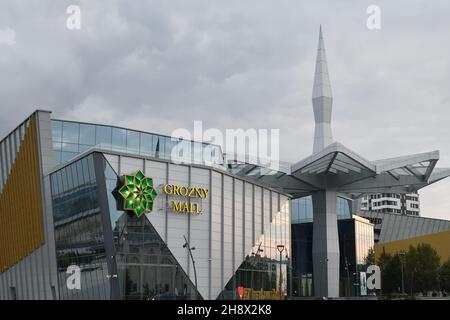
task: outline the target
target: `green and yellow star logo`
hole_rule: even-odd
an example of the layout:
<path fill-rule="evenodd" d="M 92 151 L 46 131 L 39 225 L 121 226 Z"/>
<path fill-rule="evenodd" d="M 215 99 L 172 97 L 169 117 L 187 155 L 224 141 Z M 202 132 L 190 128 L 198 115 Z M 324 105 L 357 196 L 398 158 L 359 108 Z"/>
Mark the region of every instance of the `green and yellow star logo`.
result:
<path fill-rule="evenodd" d="M 151 212 L 153 208 L 153 203 L 157 195 L 157 193 L 153 185 L 153 179 L 149 177 L 145 177 L 143 173 L 139 170 L 133 175 L 124 175 L 121 179 L 121 185 L 118 186 L 117 193 L 121 196 L 120 202 L 123 202 L 122 209 L 125 211 L 133 213 L 139 218 L 145 213 Z"/>

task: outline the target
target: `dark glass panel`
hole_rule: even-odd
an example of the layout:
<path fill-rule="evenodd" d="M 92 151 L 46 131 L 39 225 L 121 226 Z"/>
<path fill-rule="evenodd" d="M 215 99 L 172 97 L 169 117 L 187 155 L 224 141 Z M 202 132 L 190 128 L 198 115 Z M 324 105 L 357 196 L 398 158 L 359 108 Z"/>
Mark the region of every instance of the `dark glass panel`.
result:
<path fill-rule="evenodd" d="M 56 248 L 60 295 L 64 299 L 107 299 L 109 295 L 109 282 L 106 277 L 107 271 L 101 215 L 97 199 L 97 186 L 93 174 L 93 159 L 92 154 L 56 172 L 51 175 L 52 188 L 52 199 L 54 219 Z M 72 265 L 77 265 L 81 270 L 81 290 L 69 290 L 66 285 L 68 275 L 67 268 Z M 59 182 L 63 185 L 63 189 L 58 187 Z"/>

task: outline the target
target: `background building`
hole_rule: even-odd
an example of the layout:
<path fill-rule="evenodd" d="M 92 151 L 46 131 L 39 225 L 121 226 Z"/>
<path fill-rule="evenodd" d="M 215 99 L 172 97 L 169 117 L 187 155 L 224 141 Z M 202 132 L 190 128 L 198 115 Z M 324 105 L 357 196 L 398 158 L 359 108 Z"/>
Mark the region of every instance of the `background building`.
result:
<path fill-rule="evenodd" d="M 361 210 L 361 211 L 354 213 L 369 220 L 374 226 L 375 243 L 383 243 L 425 235 L 450 230 L 450 221 L 438 219 L 414 216 L 409 216 L 394 214 L 375 212 L 365 211 Z"/>
<path fill-rule="evenodd" d="M 450 230 L 446 230 L 448 231 L 437 232 L 429 234 L 411 237 L 405 239 L 385 242 L 376 244 L 375 249 L 376 259 L 378 260 L 382 253 L 396 254 L 402 251 L 408 251 L 409 247 L 412 246 L 416 247 L 420 244 L 428 244 L 436 251 L 440 258 L 441 263 L 447 261 L 450 257 Z"/>
<path fill-rule="evenodd" d="M 420 216 L 420 204 L 419 197 L 418 193 L 396 194 L 398 193 L 380 193 L 374 194 L 366 195 L 357 200 L 356 203 L 359 204 L 358 210 L 368 211 L 384 213 L 394 213 L 398 214 Z"/>

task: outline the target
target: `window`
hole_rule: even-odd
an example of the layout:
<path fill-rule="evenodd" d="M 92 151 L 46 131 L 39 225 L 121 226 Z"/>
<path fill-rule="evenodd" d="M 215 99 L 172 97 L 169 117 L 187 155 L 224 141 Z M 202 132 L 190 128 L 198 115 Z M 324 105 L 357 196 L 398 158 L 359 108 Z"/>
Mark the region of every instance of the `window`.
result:
<path fill-rule="evenodd" d="M 62 141 L 62 123 L 63 122 L 59 121 L 52 120 L 52 136 L 53 142 L 58 141 Z"/>
<path fill-rule="evenodd" d="M 127 130 L 127 139 L 126 137 L 127 143 L 127 152 L 138 154 L 139 154 L 140 140 L 140 136 L 139 132 L 134 131 L 130 130 Z"/>
<path fill-rule="evenodd" d="M 126 151 L 127 136 L 126 129 L 112 128 L 112 150 L 121 151 Z"/>
<path fill-rule="evenodd" d="M 96 140 L 95 144 L 102 148 L 106 148 L 107 149 L 111 148 L 111 129 L 110 127 L 102 126 L 96 126 Z"/>
<path fill-rule="evenodd" d="M 78 144 L 79 142 L 78 137 L 79 139 L 79 124 L 77 123 L 67 122 L 63 122 L 62 129 L 62 141 L 65 142 L 74 144 Z"/>
<path fill-rule="evenodd" d="M 79 143 L 84 145 L 91 146 L 95 145 L 95 127 L 94 125 L 84 124 L 80 124 L 80 128 Z"/>
<path fill-rule="evenodd" d="M 156 146 L 156 144 L 154 147 L 153 140 L 153 135 L 144 133 L 141 133 L 140 138 L 140 154 L 143 155 L 155 156 Z"/>

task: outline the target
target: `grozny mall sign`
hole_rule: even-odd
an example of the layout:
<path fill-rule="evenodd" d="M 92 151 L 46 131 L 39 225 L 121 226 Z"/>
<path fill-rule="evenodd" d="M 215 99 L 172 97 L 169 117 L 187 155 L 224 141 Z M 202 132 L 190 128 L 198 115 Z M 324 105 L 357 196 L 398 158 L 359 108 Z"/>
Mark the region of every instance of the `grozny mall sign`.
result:
<path fill-rule="evenodd" d="M 117 185 L 113 193 L 117 201 L 117 209 L 135 215 L 139 218 L 144 214 L 152 212 L 154 203 L 159 193 L 154 186 L 152 177 L 147 177 L 139 170 L 133 174 L 125 175 L 118 178 Z M 208 188 L 182 186 L 175 184 L 163 184 L 162 190 L 170 203 L 170 210 L 177 213 L 203 214 L 201 202 L 208 198 L 209 192 Z"/>
<path fill-rule="evenodd" d="M 205 188 L 197 187 L 192 187 L 182 186 L 174 184 L 163 184 L 163 193 L 170 197 L 169 201 L 171 210 L 175 212 L 182 213 L 202 214 L 201 201 L 208 198 L 209 193 L 209 189 Z M 179 197 L 182 199 L 173 199 L 171 197 Z"/>

